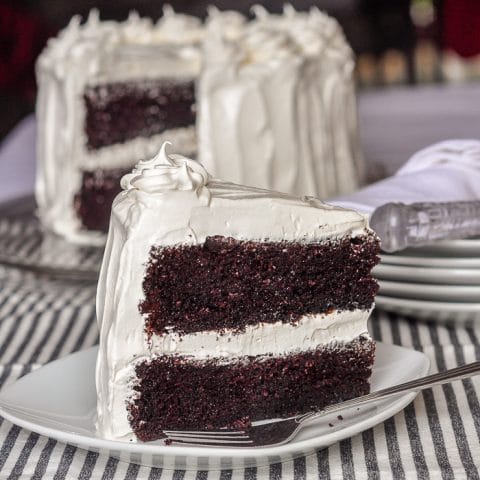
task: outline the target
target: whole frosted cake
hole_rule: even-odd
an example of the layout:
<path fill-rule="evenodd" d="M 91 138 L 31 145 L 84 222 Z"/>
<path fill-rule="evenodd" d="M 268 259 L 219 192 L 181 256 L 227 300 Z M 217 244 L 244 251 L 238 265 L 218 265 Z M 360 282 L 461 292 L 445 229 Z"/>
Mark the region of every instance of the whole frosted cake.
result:
<path fill-rule="evenodd" d="M 355 189 L 362 176 L 357 134 L 355 97 L 352 79 L 353 57 L 337 22 L 315 9 L 307 13 L 296 12 L 288 6 L 282 15 L 271 15 L 257 5 L 254 20 L 248 21 L 241 14 L 210 9 L 206 24 L 193 17 L 177 14 L 168 8 L 157 24 L 133 14 L 126 22 L 100 21 L 95 10 L 84 25 L 76 16 L 58 38 L 51 40 L 39 59 L 37 69 L 39 92 L 37 111 L 38 125 L 38 170 L 36 192 L 40 220 L 46 228 L 75 242 L 104 243 L 112 200 L 120 190 L 119 180 L 138 159 L 152 157 L 166 137 L 174 143 L 177 152 L 199 158 L 216 177 L 299 195 L 315 195 L 323 198 Z"/>
<path fill-rule="evenodd" d="M 304 412 L 368 392 L 375 346 L 366 329 L 377 286 L 369 271 L 378 262 L 378 241 L 361 213 L 330 206 L 310 197 L 301 198 L 213 179 L 200 163 L 178 155 L 167 155 L 164 145 L 155 159 L 139 162 L 133 171 L 122 179 L 123 191 L 115 198 L 97 295 L 97 313 L 100 331 L 100 346 L 96 372 L 98 432 L 103 438 L 147 441 L 161 438 L 163 429 L 205 429 L 225 427 L 246 427 L 253 421 Z"/>

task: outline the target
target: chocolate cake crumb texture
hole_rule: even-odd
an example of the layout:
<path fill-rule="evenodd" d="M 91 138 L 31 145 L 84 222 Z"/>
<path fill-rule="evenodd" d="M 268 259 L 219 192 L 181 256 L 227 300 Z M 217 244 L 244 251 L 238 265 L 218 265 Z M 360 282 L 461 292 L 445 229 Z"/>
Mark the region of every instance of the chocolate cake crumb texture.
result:
<path fill-rule="evenodd" d="M 82 172 L 82 181 L 80 189 L 74 198 L 74 209 L 84 228 L 88 230 L 95 230 L 107 233 L 108 230 L 112 203 L 117 194 L 121 191 L 120 180 L 131 169 L 114 169 L 106 170 L 98 169 L 93 171 L 86 171 Z"/>
<path fill-rule="evenodd" d="M 166 333 L 167 327 L 182 334 L 202 331 L 231 329 L 242 331 L 248 325 L 254 325 L 260 322 L 294 322 L 304 315 L 342 310 L 369 309 L 372 305 L 378 286 L 369 272 L 378 261 L 379 242 L 372 234 L 359 238 L 344 238 L 338 241 L 316 244 L 285 242 L 264 242 L 242 241 L 219 236 L 207 238 L 204 244 L 192 246 L 152 247 L 143 285 L 145 299 L 139 305 L 140 312 L 145 316 L 146 330 L 149 335 Z"/>
<path fill-rule="evenodd" d="M 281 357 L 267 358 L 260 361 L 248 357 L 234 364 L 222 364 L 215 360 L 196 362 L 180 357 L 164 356 L 138 364 L 135 371 L 139 382 L 135 388 L 138 397 L 129 405 L 129 416 L 133 431 L 141 441 L 149 441 L 160 438 L 163 429 L 200 430 L 210 430 L 224 427 L 245 429 L 255 420 L 289 416 L 323 408 L 327 405 L 368 393 L 369 389 L 369 379 L 374 356 L 374 343 L 369 339 L 362 337 L 349 343 Z"/>
<path fill-rule="evenodd" d="M 84 93 L 84 101 L 86 110 L 85 131 L 87 138 L 87 149 L 96 150 L 106 146 L 125 142 L 137 137 L 149 137 L 174 128 L 188 127 L 195 124 L 195 98 L 193 81 L 164 80 L 145 80 L 141 82 L 120 82 L 88 87 Z"/>

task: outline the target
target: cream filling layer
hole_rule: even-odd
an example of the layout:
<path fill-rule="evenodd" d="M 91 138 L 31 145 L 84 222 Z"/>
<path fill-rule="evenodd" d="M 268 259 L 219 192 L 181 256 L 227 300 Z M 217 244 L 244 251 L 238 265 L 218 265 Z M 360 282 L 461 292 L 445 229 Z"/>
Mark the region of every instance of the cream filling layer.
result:
<path fill-rule="evenodd" d="M 116 168 L 133 168 L 134 164 L 140 160 L 144 160 L 152 157 L 157 153 L 164 142 L 169 141 L 173 146 L 176 152 L 189 156 L 196 153 L 197 144 L 196 131 L 195 125 L 187 127 L 169 129 L 161 133 L 147 137 L 140 136 L 125 142 L 103 147 L 97 150 L 91 151 L 85 150 L 85 155 L 78 159 L 78 164 L 81 168 L 94 170 L 98 168 L 103 168 L 107 169 Z"/>
<path fill-rule="evenodd" d="M 154 335 L 149 348 L 144 350 L 146 355 L 176 355 L 187 356 L 196 360 L 201 360 L 211 358 L 219 358 L 225 361 L 234 361 L 243 356 L 264 356 L 269 355 L 282 356 L 315 349 L 320 345 L 327 344 L 331 342 L 348 342 L 363 334 L 367 334 L 367 322 L 370 311 L 355 310 L 340 312 L 336 311 L 330 314 L 312 315 L 303 316 L 296 323 L 262 323 L 255 325 L 247 326 L 244 332 L 238 333 L 231 331 L 220 334 L 215 331 L 211 331 L 182 335 L 171 333 L 160 336 Z"/>

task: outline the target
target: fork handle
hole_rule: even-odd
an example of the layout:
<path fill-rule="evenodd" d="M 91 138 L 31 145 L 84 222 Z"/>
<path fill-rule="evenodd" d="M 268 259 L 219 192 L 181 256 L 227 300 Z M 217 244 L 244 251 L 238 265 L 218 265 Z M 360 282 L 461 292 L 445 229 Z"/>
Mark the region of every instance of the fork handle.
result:
<path fill-rule="evenodd" d="M 316 418 L 321 416 L 348 408 L 365 404 L 373 401 L 390 397 L 402 393 L 423 390 L 427 388 L 474 376 L 480 373 L 480 361 L 476 361 L 465 365 L 427 376 L 373 392 L 363 396 L 358 397 L 326 407 L 320 411 L 301 415 L 296 419 L 299 423 Z"/>

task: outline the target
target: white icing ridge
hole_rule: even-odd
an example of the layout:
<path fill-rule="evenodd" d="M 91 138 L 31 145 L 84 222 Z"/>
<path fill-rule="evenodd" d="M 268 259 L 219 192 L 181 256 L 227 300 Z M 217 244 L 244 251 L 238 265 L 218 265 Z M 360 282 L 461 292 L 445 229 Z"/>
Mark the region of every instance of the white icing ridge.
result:
<path fill-rule="evenodd" d="M 272 15 L 258 5 L 254 8 L 256 19 L 245 24 L 233 14 L 223 23 L 219 14 L 207 25 L 208 31 L 204 43 L 204 62 L 198 85 L 199 114 L 198 118 L 199 158 L 214 176 L 238 183 L 259 186 L 298 195 L 310 195 L 325 199 L 337 193 L 353 191 L 363 179 L 363 162 L 358 135 L 355 91 L 353 78 L 354 56 L 337 21 L 314 8 L 307 12 L 297 12 L 288 5 L 283 15 Z"/>
<path fill-rule="evenodd" d="M 133 374 L 133 361 L 154 354 L 195 354 L 202 358 L 206 356 L 221 356 L 224 361 L 243 352 L 262 355 L 268 350 L 275 355 L 311 348 L 334 341 L 346 341 L 366 332 L 367 311 L 342 312 L 302 318 L 297 325 L 283 324 L 268 324 L 247 328 L 243 337 L 234 334 L 216 339 L 209 333 L 185 335 L 180 343 L 174 333 L 161 339 L 154 337 L 150 345 L 144 330 L 144 320 L 137 307 L 144 297 L 142 285 L 151 247 L 181 244 L 195 245 L 202 244 L 208 236 L 221 235 L 241 240 L 311 242 L 321 242 L 348 236 L 353 237 L 369 233 L 367 217 L 354 211 L 331 206 L 312 198 L 299 198 L 276 192 L 233 184 L 211 178 L 201 165 L 179 155 L 168 155 L 165 146 L 152 161 L 141 162 L 121 181 L 125 189 L 114 201 L 110 226 L 97 292 L 97 315 L 100 332 L 100 346 L 96 375 L 98 402 L 98 430 L 102 437 L 114 439 L 133 438 L 127 417 L 126 400 L 131 394 L 130 386 Z"/>

